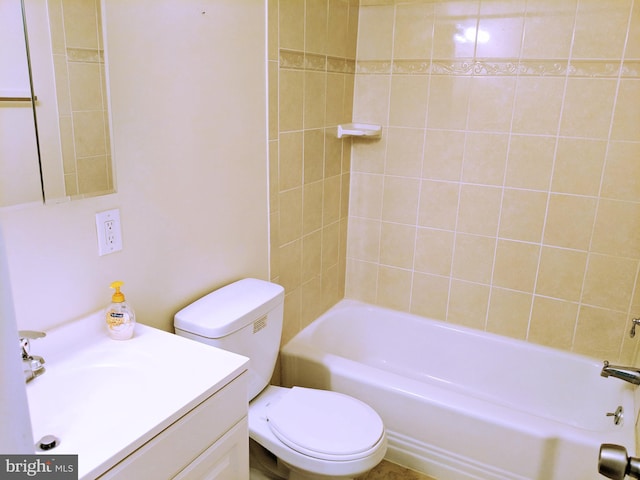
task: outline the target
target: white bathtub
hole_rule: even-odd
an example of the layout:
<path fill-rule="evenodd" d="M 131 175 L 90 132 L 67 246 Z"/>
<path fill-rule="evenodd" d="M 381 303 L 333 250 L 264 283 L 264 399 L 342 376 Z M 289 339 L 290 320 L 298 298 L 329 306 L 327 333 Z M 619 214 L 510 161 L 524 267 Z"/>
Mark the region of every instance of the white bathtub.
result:
<path fill-rule="evenodd" d="M 285 386 L 298 385 L 332 390 L 349 394 L 370 404 L 383 417 L 389 438 L 388 459 L 443 480 L 479 479 L 602 480 L 597 467 L 599 446 L 604 442 L 624 445 L 631 455 L 635 454 L 635 425 L 634 386 L 618 379 L 600 377 L 602 363 L 596 360 L 491 334 L 344 299 L 302 331 L 282 348 L 282 379 Z M 615 411 L 619 405 L 624 409 L 624 419 L 618 426 L 607 413 Z"/>

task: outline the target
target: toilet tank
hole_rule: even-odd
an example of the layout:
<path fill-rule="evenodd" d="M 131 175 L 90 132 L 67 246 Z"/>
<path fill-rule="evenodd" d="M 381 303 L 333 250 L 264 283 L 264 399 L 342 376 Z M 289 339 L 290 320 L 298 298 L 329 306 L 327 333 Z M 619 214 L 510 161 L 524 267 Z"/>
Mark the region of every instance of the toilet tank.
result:
<path fill-rule="evenodd" d="M 273 373 L 280 345 L 283 321 L 284 288 L 279 285 L 258 279 L 248 278 L 233 283 L 212 292 L 179 311 L 174 318 L 175 334 L 249 357 L 249 386 L 248 397 L 249 401 L 268 385 Z"/>

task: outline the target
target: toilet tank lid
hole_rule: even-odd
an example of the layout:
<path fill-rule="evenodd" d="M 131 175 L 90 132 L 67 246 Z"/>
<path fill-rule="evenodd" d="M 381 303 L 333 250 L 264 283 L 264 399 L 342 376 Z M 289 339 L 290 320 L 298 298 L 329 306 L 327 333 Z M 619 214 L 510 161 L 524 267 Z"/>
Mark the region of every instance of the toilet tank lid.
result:
<path fill-rule="evenodd" d="M 284 287 L 274 283 L 252 278 L 246 278 L 233 283 L 212 292 L 179 311 L 174 318 L 174 328 L 208 338 L 222 338 L 254 322 L 284 301 Z"/>

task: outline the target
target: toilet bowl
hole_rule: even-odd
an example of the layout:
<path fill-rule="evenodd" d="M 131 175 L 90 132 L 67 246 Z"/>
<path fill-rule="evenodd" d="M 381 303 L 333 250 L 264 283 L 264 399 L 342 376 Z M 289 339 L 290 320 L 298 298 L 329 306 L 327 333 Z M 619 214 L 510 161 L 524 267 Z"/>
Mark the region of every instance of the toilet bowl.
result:
<path fill-rule="evenodd" d="M 269 386 L 249 404 L 249 429 L 250 437 L 270 452 L 297 474 L 288 478 L 352 478 L 369 470 L 379 463 L 385 455 L 387 443 L 383 424 L 379 416 L 371 407 L 351 397 L 336 392 L 298 387 L 288 388 Z"/>
<path fill-rule="evenodd" d="M 382 420 L 372 408 L 355 398 L 336 392 L 298 387 L 288 388 L 268 385 L 274 370 L 280 343 L 283 320 L 284 289 L 279 285 L 256 279 L 244 279 L 217 290 L 186 307 L 176 314 L 174 321 L 176 334 L 249 357 L 249 437 L 265 450 L 260 461 L 265 471 L 254 476 L 262 478 L 287 478 L 291 480 L 331 478 L 336 479 L 348 479 L 369 471 L 383 459 L 387 448 L 386 434 Z"/>

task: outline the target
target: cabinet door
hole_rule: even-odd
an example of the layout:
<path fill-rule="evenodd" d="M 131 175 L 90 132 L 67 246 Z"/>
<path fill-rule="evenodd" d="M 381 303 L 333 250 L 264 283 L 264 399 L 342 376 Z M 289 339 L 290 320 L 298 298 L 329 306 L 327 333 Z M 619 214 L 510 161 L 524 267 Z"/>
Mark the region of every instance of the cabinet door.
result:
<path fill-rule="evenodd" d="M 175 477 L 174 480 L 249 480 L 248 422 L 246 417 L 205 451 Z"/>

